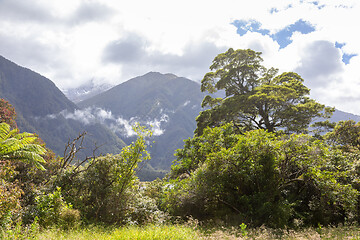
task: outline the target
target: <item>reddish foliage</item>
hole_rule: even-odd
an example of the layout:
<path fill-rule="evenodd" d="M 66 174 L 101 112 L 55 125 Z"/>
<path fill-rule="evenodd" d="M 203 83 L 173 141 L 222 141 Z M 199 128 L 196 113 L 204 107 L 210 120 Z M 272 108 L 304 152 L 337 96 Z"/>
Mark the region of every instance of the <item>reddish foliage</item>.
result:
<path fill-rule="evenodd" d="M 17 125 L 15 120 L 16 118 L 16 113 L 14 108 L 9 102 L 4 99 L 0 99 L 0 122 L 4 122 L 8 124 L 13 128 L 17 128 Z"/>

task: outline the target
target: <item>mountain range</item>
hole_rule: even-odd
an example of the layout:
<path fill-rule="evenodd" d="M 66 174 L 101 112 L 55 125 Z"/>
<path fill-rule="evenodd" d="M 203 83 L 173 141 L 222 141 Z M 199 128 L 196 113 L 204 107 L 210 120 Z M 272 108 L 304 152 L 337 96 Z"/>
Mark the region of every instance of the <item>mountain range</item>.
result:
<path fill-rule="evenodd" d="M 84 124 L 71 117 L 71 113 L 78 111 L 78 107 L 65 96 L 56 86 L 53 82 L 37 73 L 22 67 L 0 56 L 0 97 L 9 101 L 13 106 L 17 114 L 17 123 L 20 130 L 28 132 L 36 133 L 44 140 L 48 147 L 54 151 L 54 152 L 62 157 L 66 143 L 75 138 L 81 133 L 86 131 L 87 135 L 83 145 L 85 148 L 80 157 L 88 156 L 92 155 L 95 144 L 102 145 L 101 151 L 104 153 L 109 152 L 120 152 L 125 143 L 111 131 L 99 123 L 93 124 Z"/>
<path fill-rule="evenodd" d="M 110 89 L 100 94 L 78 103 L 78 106 L 83 109 L 101 109 L 108 113 L 107 118 L 102 122 L 112 130 L 127 143 L 132 140 L 132 133 L 125 127 L 136 122 L 146 126 L 153 131 L 154 141 L 150 150 L 152 158 L 151 165 L 157 168 L 162 168 L 169 169 L 171 164 L 174 159 L 173 155 L 175 150 L 183 146 L 183 140 L 192 136 L 196 126 L 195 118 L 201 110 L 201 103 L 204 95 L 200 90 L 200 85 L 194 81 L 171 74 L 163 74 L 155 72 L 151 72 L 142 76 L 131 79 Z"/>
<path fill-rule="evenodd" d="M 134 140 L 136 136 L 132 128 L 133 124 L 137 122 L 152 130 L 154 136 L 149 142 L 152 146 L 149 150 L 152 158 L 147 167 L 148 171 L 168 170 L 174 159 L 174 151 L 183 146 L 183 140 L 192 136 L 196 126 L 195 118 L 201 110 L 201 102 L 205 95 L 201 93 L 199 83 L 171 74 L 164 74 L 156 72 L 151 72 L 141 76 L 133 78 L 109 89 L 108 85 L 98 86 L 93 83 L 66 91 L 67 96 L 57 88 L 55 84 L 50 80 L 31 70 L 20 66 L 0 56 L 0 98 L 6 99 L 14 106 L 17 113 L 17 122 L 20 130 L 30 132 L 37 133 L 56 154 L 62 156 L 66 143 L 76 137 L 84 131 L 88 132 L 84 144 L 85 148 L 79 157 L 91 156 L 95 145 L 101 146 L 99 153 L 117 153 L 121 151 L 122 147 Z M 352 119 L 360 122 L 360 116 L 336 110 L 331 120 L 335 121 Z M 68 95 L 73 101 L 68 100 Z"/>
<path fill-rule="evenodd" d="M 66 96 L 68 99 L 75 103 L 77 103 L 83 100 L 87 99 L 107 90 L 113 87 L 115 85 L 107 84 L 108 83 L 97 84 L 93 79 L 88 82 L 78 87 L 66 89 L 62 90 L 62 91 Z"/>

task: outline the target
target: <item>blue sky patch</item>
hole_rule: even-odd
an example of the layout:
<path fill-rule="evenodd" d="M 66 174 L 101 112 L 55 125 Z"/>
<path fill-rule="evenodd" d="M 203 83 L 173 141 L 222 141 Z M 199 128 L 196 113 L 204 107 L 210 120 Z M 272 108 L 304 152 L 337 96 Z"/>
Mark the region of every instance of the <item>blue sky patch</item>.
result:
<path fill-rule="evenodd" d="M 357 56 L 357 54 L 349 54 L 343 53 L 342 58 L 342 60 L 346 65 L 349 64 L 351 58 Z M 335 47 L 339 49 L 343 49 L 341 48 L 347 44 L 343 43 L 335 42 Z"/>
<path fill-rule="evenodd" d="M 357 56 L 357 54 L 346 54 L 344 53 L 342 57 L 342 60 L 346 65 L 349 64 L 351 58 Z"/>
<path fill-rule="evenodd" d="M 233 25 L 237 27 L 237 33 L 241 36 L 245 35 L 248 32 L 255 32 L 260 33 L 265 36 L 266 35 L 268 35 L 280 45 L 280 49 L 285 47 L 289 45 L 292 41 L 290 38 L 294 32 L 299 32 L 303 34 L 307 34 L 312 32 L 316 29 L 309 23 L 301 19 L 296 22 L 286 27 L 275 34 L 270 34 L 270 30 L 261 28 L 261 23 L 258 22 L 254 20 L 247 21 L 241 20 L 237 20 L 233 22 Z"/>
<path fill-rule="evenodd" d="M 335 42 L 335 47 L 340 49 L 347 44 L 343 43 Z"/>
<path fill-rule="evenodd" d="M 314 3 L 315 7 L 316 5 L 319 10 L 325 7 L 324 3 L 323 5 L 320 5 L 318 1 L 313 1 L 312 3 L 313 5 Z"/>
<path fill-rule="evenodd" d="M 237 27 L 237 33 L 241 36 L 245 35 L 248 32 L 257 32 L 262 34 L 263 35 L 269 35 L 271 31 L 264 29 L 261 28 L 261 23 L 258 22 L 254 20 L 247 21 L 241 20 L 235 20 L 233 23 L 233 25 Z"/>

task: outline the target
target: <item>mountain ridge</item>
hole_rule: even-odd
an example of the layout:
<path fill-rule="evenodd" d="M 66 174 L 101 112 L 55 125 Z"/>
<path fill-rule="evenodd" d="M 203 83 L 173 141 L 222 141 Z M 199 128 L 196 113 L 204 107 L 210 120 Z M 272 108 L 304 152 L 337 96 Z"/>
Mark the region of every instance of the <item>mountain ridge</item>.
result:
<path fill-rule="evenodd" d="M 41 75 L 27 68 L 20 66 L 1 56 L 0 57 L 0 97 L 6 99 L 14 107 L 17 114 L 17 123 L 20 131 L 32 132 L 37 134 L 44 140 L 48 147 L 61 156 L 68 141 L 75 138 L 84 131 L 88 132 L 86 140 L 84 143 L 85 150 L 82 155 L 92 155 L 92 150 L 96 142 L 100 144 L 108 143 L 104 146 L 103 151 L 110 151 L 119 152 L 125 143 L 109 130 L 100 125 L 96 127 L 90 125 L 86 126 L 80 122 L 67 118 L 63 115 L 58 115 L 63 111 L 74 112 L 78 107 L 65 96 L 56 86 L 52 81 Z"/>
<path fill-rule="evenodd" d="M 152 157 L 151 164 L 156 167 L 169 169 L 174 157 L 175 150 L 183 146 L 183 140 L 193 136 L 193 132 L 196 127 L 196 123 L 195 119 L 201 109 L 201 102 L 204 96 L 200 89 L 200 84 L 191 80 L 171 74 L 164 74 L 157 72 L 150 72 L 141 76 L 135 77 L 108 90 L 98 95 L 78 103 L 78 106 L 82 108 L 101 108 L 107 110 L 117 118 L 125 119 L 130 122 L 138 121 L 151 129 L 151 123 L 157 125 L 156 129 L 152 128 L 159 133 L 154 138 L 155 142 L 150 150 Z M 127 142 L 126 137 L 123 133 L 118 132 L 118 136 L 123 138 Z M 132 141 L 130 137 L 128 141 Z"/>
<path fill-rule="evenodd" d="M 200 90 L 200 83 L 169 73 L 150 72 L 140 76 L 132 78 L 105 91 L 82 101 L 77 104 L 70 101 L 56 86 L 51 80 L 29 69 L 20 66 L 0 56 L 0 97 L 5 98 L 14 106 L 18 116 L 17 120 L 20 130 L 37 133 L 57 155 L 61 155 L 67 141 L 77 137 L 82 131 L 88 131 L 85 155 L 91 155 L 95 143 L 102 145 L 101 153 L 115 153 L 120 152 L 122 147 L 134 140 L 135 136 L 131 128 L 132 123 L 138 122 L 153 130 L 155 143 L 149 150 L 152 156 L 151 165 L 158 169 L 169 169 L 173 160 L 175 150 L 183 147 L 183 140 L 193 136 L 196 125 L 195 119 L 202 110 L 201 103 L 205 95 Z M 336 110 L 330 121 L 335 121 L 352 119 L 360 122 L 360 116 Z"/>

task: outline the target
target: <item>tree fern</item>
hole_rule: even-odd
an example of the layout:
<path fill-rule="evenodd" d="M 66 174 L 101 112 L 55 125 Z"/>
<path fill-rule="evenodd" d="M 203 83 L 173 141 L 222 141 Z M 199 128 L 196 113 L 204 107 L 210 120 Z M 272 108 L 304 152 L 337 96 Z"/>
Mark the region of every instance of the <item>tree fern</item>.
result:
<path fill-rule="evenodd" d="M 46 151 L 43 147 L 35 143 L 37 137 L 33 134 L 25 132 L 20 134 L 17 129 L 13 129 L 6 123 L 0 123 L 0 159 L 7 160 L 18 160 L 30 163 L 34 165 L 38 168 L 44 170 L 46 169 L 40 164 L 46 162 L 41 155 L 44 155 Z"/>

